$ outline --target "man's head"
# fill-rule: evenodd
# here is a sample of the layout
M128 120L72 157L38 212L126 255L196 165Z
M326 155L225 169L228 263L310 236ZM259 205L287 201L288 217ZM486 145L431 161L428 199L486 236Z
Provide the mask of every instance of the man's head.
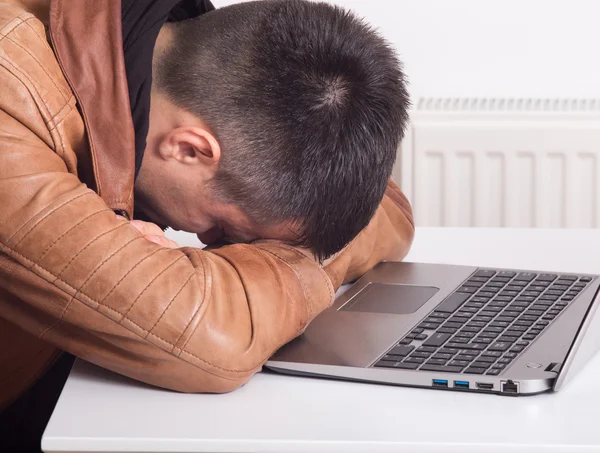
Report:
M205 243L221 239L223 235L239 242L270 237L308 247L322 259L340 250L367 225L383 196L407 119L408 98L400 65L393 52L376 33L353 15L331 5L300 0L276 0L238 4L209 13L199 18L165 26L155 52L154 79L148 144L136 186L136 200L153 221L197 233Z

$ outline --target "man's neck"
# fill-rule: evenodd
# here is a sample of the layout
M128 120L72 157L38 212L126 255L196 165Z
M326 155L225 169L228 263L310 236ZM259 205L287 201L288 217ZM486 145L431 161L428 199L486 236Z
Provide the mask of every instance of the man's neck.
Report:
M154 47L153 58L153 68L155 68L162 54L168 49L171 44L175 31L175 25L171 23L165 23L161 28Z
M4 0L11 4L14 4L22 8L36 16L47 27L49 23L50 0Z

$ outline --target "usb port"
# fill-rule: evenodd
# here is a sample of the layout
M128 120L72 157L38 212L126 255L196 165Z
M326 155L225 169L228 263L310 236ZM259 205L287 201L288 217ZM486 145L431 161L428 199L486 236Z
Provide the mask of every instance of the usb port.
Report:
M458 388L467 389L469 388L469 382L467 381L454 381L454 388Z
M432 382L433 387L448 387L448 381L446 380L437 379L433 379Z
M485 383L477 382L476 385L477 389L484 390L493 390L494 385L491 383Z

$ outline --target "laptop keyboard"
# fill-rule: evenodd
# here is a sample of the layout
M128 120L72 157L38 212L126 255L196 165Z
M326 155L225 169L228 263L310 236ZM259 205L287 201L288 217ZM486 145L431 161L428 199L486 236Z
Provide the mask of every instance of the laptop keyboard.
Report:
M565 275L529 272L516 272L500 270L479 269L459 288L438 305L433 312L383 356L374 366L388 368L497 376L501 374L552 322L594 278L586 276Z

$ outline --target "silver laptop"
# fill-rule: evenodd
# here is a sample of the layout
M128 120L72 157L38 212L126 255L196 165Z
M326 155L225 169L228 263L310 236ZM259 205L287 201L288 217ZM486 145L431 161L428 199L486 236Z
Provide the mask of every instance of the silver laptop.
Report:
M600 349L600 316L597 309L600 278L596 276L430 264L383 262L366 274L337 299L332 307L315 319L302 336L280 349L265 366L271 370L288 374L331 378L460 391L485 392L506 395L528 395L559 389Z

